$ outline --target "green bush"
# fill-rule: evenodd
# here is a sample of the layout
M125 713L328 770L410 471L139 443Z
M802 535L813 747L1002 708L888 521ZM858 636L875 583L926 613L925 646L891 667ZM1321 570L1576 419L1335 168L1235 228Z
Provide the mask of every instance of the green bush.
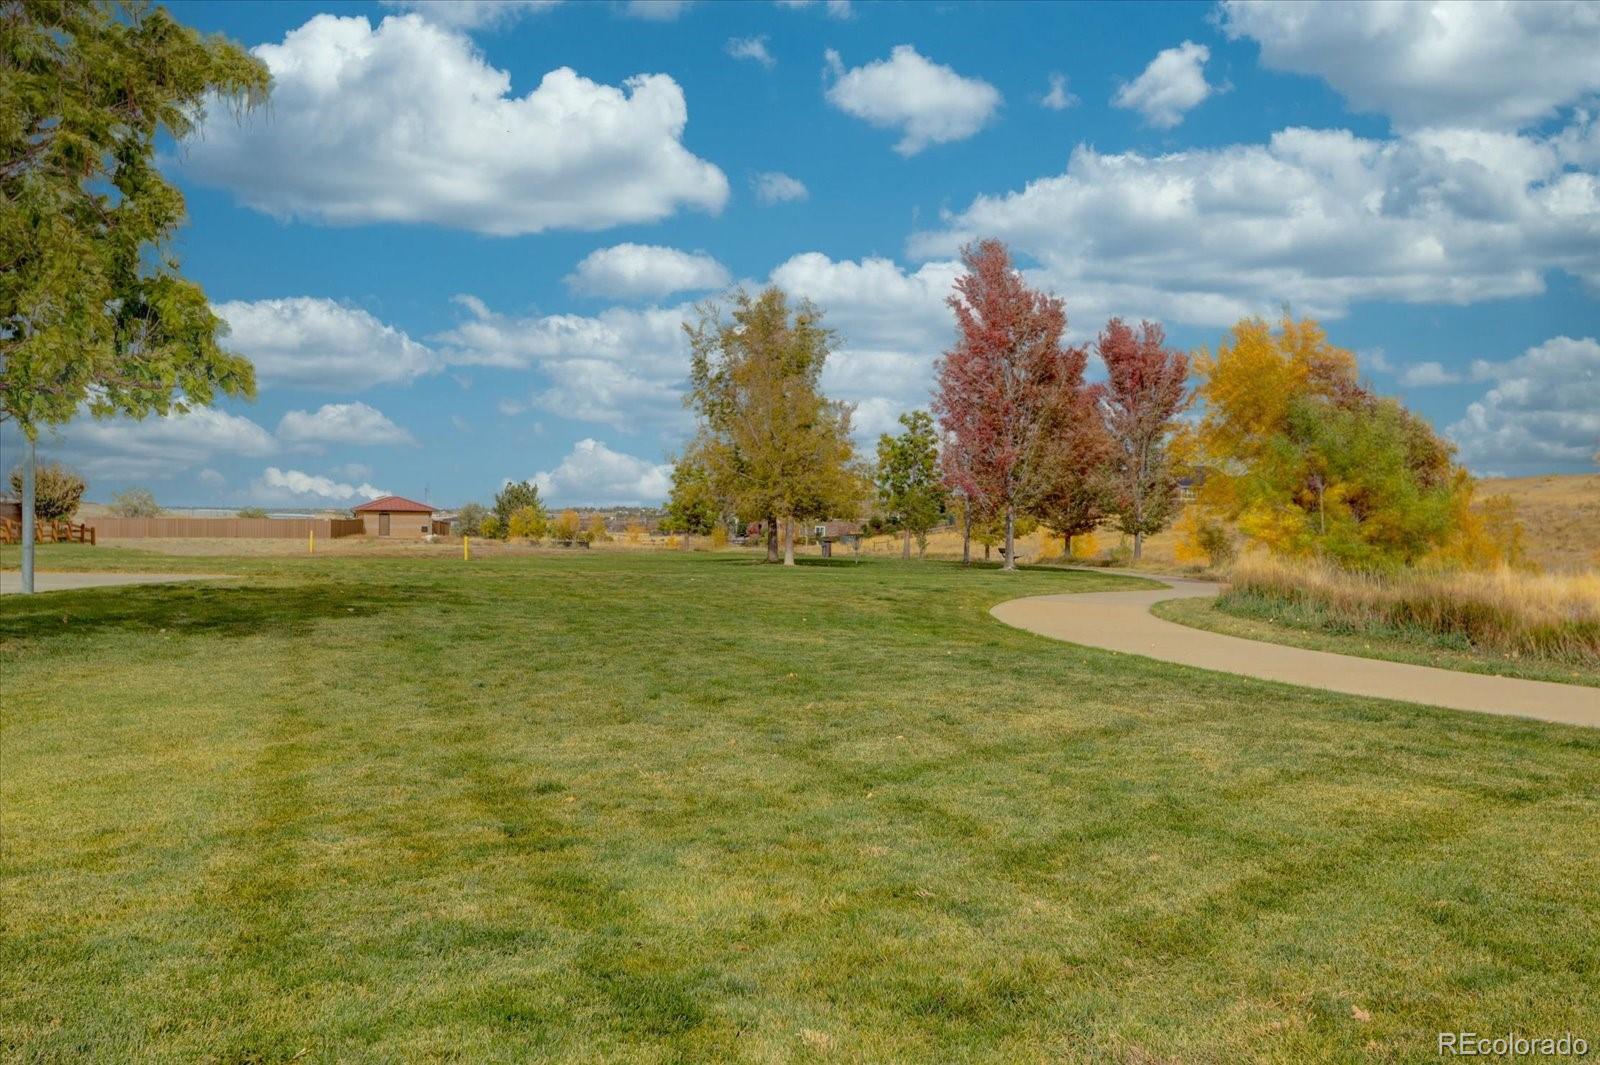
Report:
M1213 568L1224 568L1233 561L1237 553L1237 548L1231 532L1225 523L1211 518L1204 518L1197 524L1195 537L1197 545L1206 553Z

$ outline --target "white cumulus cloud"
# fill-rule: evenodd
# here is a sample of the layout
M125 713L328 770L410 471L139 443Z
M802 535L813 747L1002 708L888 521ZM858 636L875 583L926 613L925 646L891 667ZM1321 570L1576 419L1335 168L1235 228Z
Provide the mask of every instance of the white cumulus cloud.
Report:
M781 172L764 172L754 175L753 186L759 200L766 204L771 204L800 201L807 199L809 195L808 189L800 180Z
M691 5L691 0L628 0L623 11L628 17L650 21L673 21L686 12Z
M124 417L96 420L84 411L77 419L40 436L40 452L63 460L83 471L91 479L147 480L164 479L207 465L220 456L266 456L276 451L277 443L269 432L250 419L212 407L195 407L186 412L137 420ZM5 451L14 453L8 438Z
M1323 78L1357 108L1387 114L1401 127L1447 126L1515 129L1533 123L1600 90L1600 7L1588 0L1542 0L1536 3L1423 0L1356 3L1328 0L1222 0L1222 28L1231 38L1248 38L1259 43L1264 66Z
M1462 377L1454 371L1448 369L1439 361L1425 361L1408 366L1400 375L1400 385L1407 387L1429 387L1459 383Z
M344 503L376 499L391 493L365 482L355 485L338 481L326 476L310 474L296 469L282 469L269 465L251 486L251 497L264 502L287 503Z
M374 27L363 17L344 18L323 14L288 33L280 44L263 44L252 51L269 65L274 81L271 107L238 123L220 107L188 146L183 165L201 181L229 187L247 205L280 217L309 218L337 224L381 222L430 223L497 235L536 233L551 229L590 229L662 219L685 207L717 212L728 198L728 180L717 167L695 156L680 142L689 115L681 87L666 74L640 74L620 88L596 83L565 67L549 71L533 91L514 97L509 73L490 66L466 36L412 14L390 16Z
M838 109L881 128L898 128L903 134L894 151L910 157L932 145L965 139L977 133L991 120L1002 102L1001 93L992 85L980 79L963 76L920 55L912 45L895 46L889 58L846 70L837 52L829 50L826 58L834 79L825 96Z
M576 293L624 298L657 298L679 291L702 291L726 286L731 280L729 273L715 258L703 253L691 253L668 247L625 243L592 252L578 264L573 273L565 279L569 288Z
M1469 406L1464 416L1445 431L1459 446L1461 459L1474 471L1519 474L1556 471L1577 472L1593 468L1591 458L1600 447L1600 343L1591 337L1576 339L1559 335L1513 359L1498 362L1478 361L1472 365L1473 378L1495 382L1483 397Z
M317 411L292 410L285 413L278 425L277 436L284 443L296 446L313 446L327 444L379 445L409 444L415 442L412 435L374 407L362 402L323 405Z
M767 38L764 34L745 38L729 38L725 46L726 53L735 58L748 59L770 69L777 62L766 47Z
M927 405L933 381L932 364L953 339L952 317L945 301L961 268L958 262L930 262L910 273L889 259L835 260L817 252L795 255L772 271L770 280L794 296L809 298L825 311L824 323L837 332L839 344L824 368L822 386L829 395L857 405L852 427L858 440L869 441L880 432L893 429L895 418L904 411Z
M444 26L463 29L497 28L528 14L542 13L560 5L563 0L382 0L382 6L414 12L431 22Z
M606 424L631 433L642 426L683 425L688 421L681 401L689 370L689 353L682 326L692 316L692 307L609 308L594 316L568 314L519 317L495 312L475 297L457 298L469 317L436 338L450 362L531 370L537 383L528 404L564 417Z
M554 470L539 471L532 479L542 495L553 502L581 504L655 504L664 501L670 489L671 466L612 450L603 442L590 438L580 439Z
M1131 313L1201 324L1226 325L1247 314L1273 314L1284 302L1317 317L1339 317L1356 301L1373 300L1458 303L1543 292L1545 271L1560 268L1600 289L1600 183L1594 174L1565 168L1550 141L1514 134L1427 131L1390 140L1360 138L1347 131L1292 128L1275 133L1268 142L1147 155L1134 152L1107 155L1079 145L1063 173L1033 180L1018 192L976 198L965 210L945 216L943 229L913 235L912 254L930 258L953 255L966 241L994 235L1041 263L1041 277L1077 308L1085 301Z
M840 20L849 20L855 15L851 0L826 0L823 8L829 17ZM817 6L817 0L774 0L777 6L794 10L801 10Z
M381 384L405 383L436 368L434 353L399 329L381 322L367 311L322 298L298 297L252 301L228 301L213 308L230 326L225 345L252 360L259 381L266 387L282 386L350 391Z
M1065 75L1058 73L1052 73L1049 77L1049 90L1041 99L1041 105L1048 109L1059 111L1070 108L1079 102L1079 98L1074 94L1068 91L1068 80Z
M1186 113L1198 105L1215 91L1205 79L1203 67L1210 55L1208 47L1187 40L1175 47L1162 50L1135 80L1122 86L1112 100L1115 107L1139 111L1151 125L1161 128L1171 128L1181 123Z

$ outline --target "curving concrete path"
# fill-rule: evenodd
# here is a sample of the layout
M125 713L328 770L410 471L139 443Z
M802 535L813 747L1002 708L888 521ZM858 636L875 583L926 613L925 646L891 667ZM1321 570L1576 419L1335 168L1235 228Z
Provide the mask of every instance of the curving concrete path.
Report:
M1600 688L1493 676L1328 653L1222 635L1167 621L1150 614L1151 605L1170 598L1214 596L1221 589L1215 583L1158 577L1169 586L1159 590L1063 594L1025 597L998 604L989 613L1004 623L1059 640L1191 666L1355 695L1406 701L1441 707L1600 728Z

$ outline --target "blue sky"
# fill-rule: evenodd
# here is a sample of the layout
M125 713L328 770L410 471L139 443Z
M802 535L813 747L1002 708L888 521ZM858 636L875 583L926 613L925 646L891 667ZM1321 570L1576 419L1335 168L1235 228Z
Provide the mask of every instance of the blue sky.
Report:
M489 498L505 479L536 478L556 503L656 502L665 487L665 460L693 431L680 400L688 360L678 325L696 302L734 282L777 282L820 303L842 336L825 385L856 404L863 441L926 400L933 362L952 334L944 299L961 242L990 234L1006 239L1031 277L1065 297L1074 337L1087 340L1112 314L1161 320L1178 346L1214 345L1240 315L1290 309L1321 318L1335 342L1357 351L1373 384L1428 415L1479 473L1583 471L1600 436L1600 9L1593 5L1206 5L563 3L417 5L186 2L171 5L181 20L256 48L275 70L273 104L238 121L221 110L164 164L187 196L192 220L175 249L232 327L231 345L258 363L258 400L162 421L72 424L41 446L90 474L92 499L144 484L168 504L349 505L380 489L449 505Z

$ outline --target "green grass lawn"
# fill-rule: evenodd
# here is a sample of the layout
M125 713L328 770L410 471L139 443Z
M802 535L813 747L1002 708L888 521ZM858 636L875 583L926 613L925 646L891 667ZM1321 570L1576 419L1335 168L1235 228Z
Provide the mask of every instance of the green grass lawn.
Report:
M97 564L238 573L232 582L63 593L0 601L0 922L0 1057L31 1061L671 1061L1434 1062L1437 1030L1600 1035L1600 732L1323 694L1060 644L1000 625L985 608L1012 595L1136 586L1112 575L1041 570L1009 575L936 563L766 567L737 556L582 554L490 559L156 559L97 550ZM41 557L62 568L83 555L50 548Z
M1251 597L1225 596L1218 599L1173 599L1156 604L1151 612L1170 621L1227 635L1334 653L1479 673L1600 687L1600 670L1567 662L1515 655L1474 647L1465 639L1413 629L1388 628L1356 629L1314 608Z

